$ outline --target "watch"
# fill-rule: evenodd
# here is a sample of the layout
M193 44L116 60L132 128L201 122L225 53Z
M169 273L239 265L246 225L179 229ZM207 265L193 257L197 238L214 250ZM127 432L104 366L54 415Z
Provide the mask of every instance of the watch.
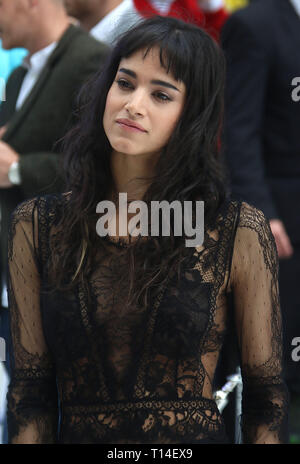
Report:
M19 185L21 184L21 180L20 171L19 162L13 162L10 167L8 173L8 177L11 183L15 185Z

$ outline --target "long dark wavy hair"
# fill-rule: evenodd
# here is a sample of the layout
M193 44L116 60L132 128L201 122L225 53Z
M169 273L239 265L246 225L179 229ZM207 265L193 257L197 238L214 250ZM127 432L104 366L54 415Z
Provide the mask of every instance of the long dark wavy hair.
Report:
M96 234L96 205L107 198L113 184L110 160L112 150L102 124L108 91L113 83L121 60L143 49L146 55L153 48L159 48L161 65L178 81L182 81L186 87L186 99L180 119L157 163L155 175L143 198L148 204L152 200L180 201L201 200L205 201L205 223L207 228L215 220L216 214L226 195L224 171L219 152L219 145L223 114L223 101L225 70L224 56L217 43L202 29L177 19L157 16L143 21L122 36L112 51L104 68L86 84L79 97L75 114L76 122L64 138L63 148L65 180L69 197L60 220L61 232L51 243L50 281L56 289L69 290L89 277L93 268L96 249L107 246L107 241ZM175 262L179 271L185 245L183 237L175 237L171 229L171 237L150 237L146 240L135 240L122 251L128 255L128 307L133 302L146 305L150 288L159 290L166 280L168 271Z

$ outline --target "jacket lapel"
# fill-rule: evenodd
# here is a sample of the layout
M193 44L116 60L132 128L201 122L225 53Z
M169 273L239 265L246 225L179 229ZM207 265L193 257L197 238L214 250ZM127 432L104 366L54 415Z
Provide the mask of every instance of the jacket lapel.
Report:
M61 38L58 43L56 47L50 56L39 77L33 88L21 107L18 111L14 113L11 122L8 122L8 127L3 137L3 141L9 140L10 138L23 122L31 108L38 98L40 94L51 74L51 69L59 59L63 56L67 49L70 43L80 30L79 28L73 25L70 25Z
M18 96L22 83L27 72L27 70L24 66L20 66L15 69L11 75L7 84L7 90L6 101L2 102L0 109L0 127L7 124L7 122L11 119L15 112L15 108Z

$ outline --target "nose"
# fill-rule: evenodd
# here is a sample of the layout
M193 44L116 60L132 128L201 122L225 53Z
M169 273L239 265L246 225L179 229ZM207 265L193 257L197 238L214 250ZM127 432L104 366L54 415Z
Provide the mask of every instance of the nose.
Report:
M135 90L128 95L128 99L126 103L125 108L129 114L136 117L140 117L145 115L146 109L146 103L145 92L141 90Z

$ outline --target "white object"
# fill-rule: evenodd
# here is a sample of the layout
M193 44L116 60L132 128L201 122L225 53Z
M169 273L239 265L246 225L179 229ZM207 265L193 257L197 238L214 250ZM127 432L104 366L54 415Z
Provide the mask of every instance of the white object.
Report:
M13 162L10 167L8 173L8 177L11 183L15 185L20 185L21 183L20 169L19 162L15 161L17 162Z
M140 15L137 12L134 5L133 0L124 0L119 6L115 8L109 13L101 20L90 30L90 34L97 40L107 44L111 46L115 41L119 35L125 32L133 26L142 19Z
M2 296L1 294L2 302L2 307L8 308L8 300L7 291L7 287L4 283L4 285L2 289Z
M290 0L296 11L296 12L299 16L300 18L300 0Z
M198 0L198 3L199 7L205 11L209 12L213 12L219 10L219 9L224 7L224 0Z
M164 15L168 14L169 11L172 3L173 3L174 0L151 0L151 3L156 10L160 13Z
M0 362L0 444L2 444L3 429L4 423L6 416L6 398L9 381L9 379L3 365L3 362Z
M225 385L222 388L222 389L215 392L214 397L218 408L221 414L228 403L229 399L228 397L231 392L237 387L241 387L242 385L242 378L240 373L238 371L238 373L227 377L227 381Z

